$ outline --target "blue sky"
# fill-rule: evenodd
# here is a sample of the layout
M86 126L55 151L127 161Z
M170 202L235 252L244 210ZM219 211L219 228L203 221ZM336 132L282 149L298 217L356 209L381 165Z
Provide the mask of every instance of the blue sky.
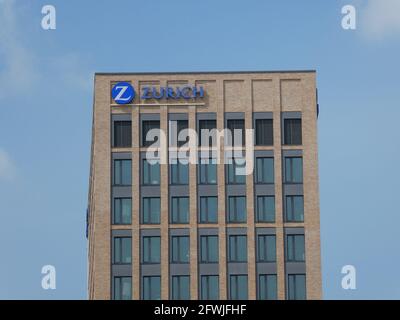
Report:
M87 266L85 230L91 125L93 72L114 71L187 71L317 69L320 108L319 127L320 190L321 194L321 232L324 299L400 299L400 252L397 234L400 221L398 198L400 176L399 91L400 55L400 2L396 0L334 1L251 0L247 1L208 0L86 1L42 1L0 0L0 230L0 299L86 299ZM41 7L47 4L55 5L57 17L57 30L44 31L41 27ZM340 269L349 263L357 268L357 290L342 290ZM57 289L44 291L41 287L41 267L48 264L55 265L57 272ZM357 11L357 30L344 30L341 26L341 7L347 4L353 4Z

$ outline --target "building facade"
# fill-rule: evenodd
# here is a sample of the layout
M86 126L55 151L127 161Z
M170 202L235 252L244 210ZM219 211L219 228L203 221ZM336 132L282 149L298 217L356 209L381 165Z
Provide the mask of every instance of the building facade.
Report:
M276 72L125 73L99 73L95 75L90 180L87 219L89 273L88 286L89 299L318 299L322 298L321 277L319 197L318 177L316 72L312 71ZM251 174L238 174L244 162L227 161L226 153L233 149L243 151L247 166L253 160ZM245 133L220 137L224 128ZM178 135L188 129L200 136ZM147 139L154 130L163 133L152 139ZM199 132L216 129L209 137ZM191 161L176 161L179 156ZM228 143L238 140L234 148Z

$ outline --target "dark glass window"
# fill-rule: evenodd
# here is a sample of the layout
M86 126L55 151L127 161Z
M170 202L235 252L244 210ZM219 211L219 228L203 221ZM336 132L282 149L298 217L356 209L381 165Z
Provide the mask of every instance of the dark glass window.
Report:
M246 222L247 220L246 196L229 196L228 199L228 222Z
M131 300L132 298L132 282L131 277L114 277L114 292L113 299L116 300Z
M218 221L218 198L216 197L200 197L200 223L217 223Z
M174 120L170 121L170 144L173 146L181 146L185 144L189 141L188 132L188 131L185 132L186 129L188 129L188 121L186 120Z
M216 184L217 182L217 168L216 159L209 158L211 159L201 159L201 161L199 165L199 178L200 184Z
M227 145L230 146L241 146L245 145L245 123L243 119L234 119L230 120L227 120L227 129L231 132L229 133L228 134Z
M256 183L261 184L269 184L274 183L274 160L273 158L263 157L257 157L256 160Z
M205 276L201 276L201 285L200 283L201 289L201 295L200 299L203 300L218 300L219 298L219 276L217 275L209 275Z
M160 165L158 161L156 160L152 161L146 160L148 159L143 159L143 171L142 175L143 177L142 184L145 185L159 185L160 183Z
M190 298L190 277L188 276L172 276L172 300L189 300Z
M203 263L217 263L218 261L219 256L218 243L218 236L201 236L200 239L200 262Z
M156 120L144 120L146 121L142 121L142 146L149 146L155 143L159 138L160 121ZM156 131L156 134L157 138L154 138L154 140L149 137L147 137L148 132L153 129L158 129L158 134ZM151 141L146 141L149 140Z
M303 183L303 169L302 158L300 157L286 157L285 160L285 182L288 183Z
M117 159L119 160L114 160L114 175L113 184L116 185L131 185L132 177L131 164L131 160L123 160Z
M232 163L230 163L226 164L227 182L229 184L245 184L246 182L245 167L246 166L245 161L232 159Z
M287 291L288 296L288 300L305 300L306 298L306 276L303 274L289 274L288 277L288 293Z
M114 141L113 146L116 147L131 147L132 135L131 125L131 121L114 121Z
M229 288L230 286L229 295L229 299L234 300L247 300L248 298L248 284L247 275L232 275L231 274L230 279Z
M144 237L143 237L142 258L142 262L147 264L156 263L160 263L160 237L158 236L146 236Z
M212 129L216 129L216 120L199 120L199 128L198 132L199 142L200 145L206 147L210 147L216 144L216 131Z
M291 222L303 222L304 220L304 203L303 196L286 196L286 221Z
M187 197L172 197L171 200L171 208L170 219L171 223L189 223L189 198Z
M178 160L177 159L175 163L170 164L171 176L171 184L174 184L185 185L189 183L189 167L188 163L182 163Z
M255 127L256 125L255 132L256 130L255 135L256 145L271 146L273 145L273 120L271 119L256 119L255 122Z
M131 245L132 245L131 237L115 237L113 238L114 244L113 250L114 256L113 263L118 264L130 264L132 261L132 249Z
M142 300L160 300L161 294L160 287L161 289L161 277L159 276L144 276L143 278L142 291Z
M276 260L276 236L274 235L258 235L257 244L257 258L258 262L275 262Z
M247 236L243 235L233 235L229 236L229 262L247 262Z
M116 224L131 224L131 223L132 202L131 198L115 198L114 201L114 208L113 223Z
M189 236L172 236L171 239L171 263L189 263Z
M273 196L257 196L256 211L257 209L256 221L259 222L266 222L266 223L275 221L275 197Z
M285 119L284 122L284 144L287 145L301 145L302 143L302 124L301 119Z
M286 236L286 261L291 262L301 262L305 261L305 240L304 235L293 235L291 234Z
M258 291L258 299L261 300L277 300L277 276L272 274L264 274L259 276Z
M159 224L160 222L160 198L158 197L144 197L142 200L142 223L145 224Z

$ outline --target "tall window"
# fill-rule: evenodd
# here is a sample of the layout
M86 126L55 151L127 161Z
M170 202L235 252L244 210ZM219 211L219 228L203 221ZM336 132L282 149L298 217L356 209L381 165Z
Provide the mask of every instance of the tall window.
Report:
M114 288L113 299L116 300L131 300L132 298L132 282L131 277L114 277Z
M202 146L206 147L210 147L216 144L216 131L213 129L216 129L216 120L199 120L199 126L198 130L199 144Z
M257 258L258 262L275 262L276 260L276 236L274 235L258 235L257 242Z
M285 182L290 183L303 183L303 167L302 158L300 157L286 157L285 160Z
M113 146L116 147L131 147L132 135L131 125L131 121L114 121L114 141Z
M227 129L230 130L230 134L228 133L227 145L239 147L245 145L245 123L243 119L230 119L232 120L227 120Z
M142 242L143 240L142 253L142 262L147 264L156 263L160 263L160 237L158 236L144 236Z
M305 274L289 274L288 277L288 289L287 296L288 300L305 300L306 298L306 278Z
M273 158L261 157L257 157L256 160L256 183L263 184L269 184L274 183L274 160Z
M287 243L286 244L286 261L291 262L301 262L305 261L305 240L304 235L292 235L292 234L286 236Z
M200 223L217 223L218 221L218 198L216 197L200 197Z
M131 224L131 223L132 202L131 198L114 198L114 208L113 223L116 224Z
M172 300L189 300L190 298L190 277L188 276L172 276Z
M170 122L170 144L173 146L181 146L185 144L189 141L188 133L187 130L185 135L185 130L188 129L188 121L186 120L173 120L171 121Z
M266 222L266 223L275 221L275 197L273 196L257 196L257 200L256 207L257 212L256 221L259 222Z
M171 223L189 223L189 198L187 197L172 197L171 200L171 208L170 219Z
M228 199L228 222L234 222L232 223L238 222L238 223L242 222L246 222L247 218L246 200L246 196L229 196Z
M247 275L231 275L230 278L230 282L229 299L234 300L247 300L248 298L248 284Z
M160 165L158 161L154 160L154 162L146 159L143 159L143 177L142 184L145 185L159 185L160 183Z
M186 162L186 164L182 163L178 160L176 160L176 163L172 163L170 166L171 174L171 184L176 184L185 185L189 183L189 166Z
M171 239L171 263L189 263L189 236L172 236Z
M131 160L123 159L125 160L117 159L119 160L114 160L114 177L113 181L115 186L126 186L131 185L132 178L131 169Z
M211 158L209 159L201 159L199 166L199 178L200 184L216 184L217 182L217 168L216 159Z
M303 196L286 196L286 221L291 222L303 222L304 220L304 205Z
M256 145L271 146L273 145L273 120L271 119L256 119L255 122L256 129L255 135Z
M287 145L301 145L302 143L302 124L301 119L285 119L284 122L284 144Z
M243 235L233 235L229 236L229 262L247 262L247 236Z
M218 263L219 254L218 245L218 236L201 236L200 239L200 263Z
M113 253L114 251L114 256L113 263L116 264L130 264L132 261L132 249L131 245L132 245L131 237L114 237L113 239L114 243L114 247Z
M142 121L142 146L149 146L153 144L157 141L158 138L153 139L153 136L150 140L150 136L147 136L150 130L154 129L158 129L158 134L156 131L156 136L159 136L160 122L161 121L155 120L149 120L145 121Z
M258 299L261 300L276 300L277 298L277 276L272 274L264 274L259 276L258 291Z
M160 292L161 284L161 277L159 276L145 276L143 277L142 290L142 300L160 300L161 296L161 290Z
M218 300L219 298L219 276L217 275L208 275L204 276L201 276L201 282L200 287L201 285L200 291L201 289L201 295L200 299L203 300Z
M246 184L245 165L246 165L244 161L240 160L241 161L237 161L234 159L232 159L232 163L230 163L226 164L227 182L229 184Z
M142 199L142 223L145 224L159 224L160 222L160 198L158 197L146 197Z

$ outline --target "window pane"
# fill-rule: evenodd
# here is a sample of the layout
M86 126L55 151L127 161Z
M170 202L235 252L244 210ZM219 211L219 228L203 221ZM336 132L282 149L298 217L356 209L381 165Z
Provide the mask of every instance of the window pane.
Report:
M304 221L304 207L303 196L287 196L286 199L286 220L289 221L301 222Z
M274 159L272 158L262 158L258 157L256 160L256 182L259 183L263 183L265 184L270 183L274 183Z
M256 145L273 145L273 120L271 119L256 119Z
M302 138L301 119L285 119L284 122L284 144L289 145L301 145L302 143Z
M303 177L302 162L302 158L292 158L293 160L293 182L299 183L303 182Z
M155 141L152 138L151 141L147 141L146 137L148 132L153 129L159 129L160 127L160 122L157 120L153 120L149 121L142 121L142 146L149 146L155 143L155 142L159 138L155 138ZM157 135L158 137L159 135L159 131ZM148 138L150 139L150 135Z
M228 198L228 214L229 222L245 222L247 218L246 198L241 196L233 196Z
M260 275L259 280L259 299L262 300L276 300L277 298L277 279L276 275Z
M131 285L131 277L122 277L121 280L122 290L121 297L122 295L122 300L129 300L133 299L131 297L132 286Z
M234 262L246 262L247 260L247 237L245 236L229 236L229 261Z
M131 245L131 238L122 238L122 263L127 263L125 264L131 263L131 252L132 254Z
M247 300L248 298L248 292L247 275L231 275L230 278L230 299L235 300Z
M233 119L231 120L227 120L227 129L231 132L228 132L228 136L227 143L228 146L240 146L245 145L245 131L244 120L240 119Z
M175 300L186 300L190 299L190 285L189 276L173 276L172 279L172 299Z
M114 238L114 263L121 263L121 243L120 238Z
M212 275L208 276L201 276L201 299L204 300L215 300L219 299L219 277L215 275Z
M171 251L171 262L174 263L188 263L189 261L189 237L187 236L175 236L171 237L172 246Z
M257 222L274 222L275 220L275 200L274 196L258 196L257 199Z
M203 223L216 223L217 221L217 197L200 197L200 222Z
M160 277L158 276L147 276L143 277L143 284L142 299L145 300L160 300Z
M131 127L131 121L114 121L114 147L131 147L131 134L132 136Z
M288 235L287 238L287 249L286 247L287 255L287 261L300 262L305 261L305 244L304 235Z
M131 185L131 160L122 160L122 185Z
M272 262L276 261L276 239L275 235L259 235L258 238L258 261L265 262Z
M116 198L115 200L114 198L114 212L113 219L114 217L113 223L116 224L120 224L122 223L121 210L122 212L121 203L121 199Z
M160 223L160 198L143 198L142 204L143 210L143 215L142 219L144 224L156 224Z
M203 146L211 146L216 143L216 139L215 132L210 131L208 130L216 129L216 120L199 120L199 130L198 134L199 138L199 144Z
M288 299L291 300L302 300L306 299L306 279L304 274L292 274L288 275Z

